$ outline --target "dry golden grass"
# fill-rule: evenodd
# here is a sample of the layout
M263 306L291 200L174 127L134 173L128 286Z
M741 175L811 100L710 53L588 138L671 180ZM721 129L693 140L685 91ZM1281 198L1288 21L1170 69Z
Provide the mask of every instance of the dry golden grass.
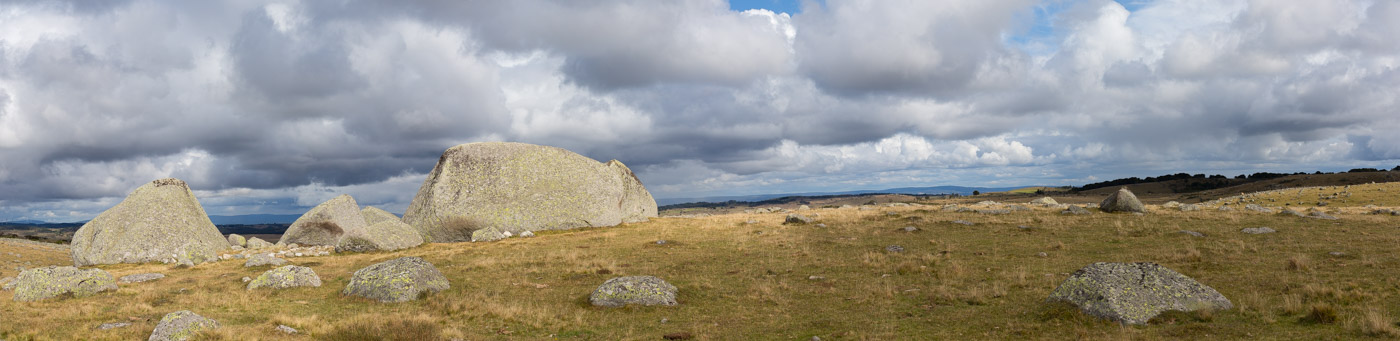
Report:
M224 327L204 335L210 339L246 340L427 338L432 339L656 339L667 333L688 332L698 340L807 339L816 335L826 340L965 339L1329 339L1396 336L1393 317L1400 312L1400 278L1391 270L1400 264L1400 217L1359 214L1343 205L1332 221L1243 212L1181 212L1157 208L1143 217L1123 214L1063 215L1048 209L1000 215L943 212L925 207L882 207L876 210L814 209L827 227L781 224L784 214L735 214L696 218L664 218L616 227L544 232L533 238L514 238L492 243L431 244L403 251L292 259L293 263L311 267L323 278L323 287L247 292L240 278L268 270L243 268L240 262L223 262L182 269L156 264L102 266L116 276L155 271L169 276L159 281L124 285L117 291L86 298L24 303L11 301L10 292L0 292L0 340L88 339L124 340L145 338L163 314L184 308L220 321ZM1073 309L1044 304L1044 298L1072 271L1097 262L1154 261L1210 285L1235 302L1235 309L1204 313L1167 315L1156 324L1125 327L1084 316ZM453 288L419 301L390 305L339 296L354 270L400 256L420 256L436 265L449 279ZM609 277L654 274L679 287L679 306L606 309L587 304L590 292ZM1240 227L1274 227L1279 233L1245 236ZM133 322L131 327L96 332L99 323ZM273 329L281 323L303 331L295 336L282 335ZM888 245L903 245L904 253L885 252ZM1202 231L1204 238L1183 235L1179 230ZM919 226L920 232L895 232L903 226ZM972 221L976 225L951 224L952 220Z

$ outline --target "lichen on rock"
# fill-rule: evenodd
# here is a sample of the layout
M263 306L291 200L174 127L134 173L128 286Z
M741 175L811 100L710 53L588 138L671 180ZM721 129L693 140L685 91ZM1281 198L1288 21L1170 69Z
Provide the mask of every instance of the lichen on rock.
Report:
M252 290L261 288L278 289L282 289L296 287L317 287L321 286L322 282L318 276L311 268L293 265L287 265L275 269L269 270L260 275L248 283L247 290Z
M180 341L189 340L201 331L220 328L220 324L216 321L199 315L188 310L182 310L167 314L160 320L148 339L150 341Z
M1047 302L1063 301L1076 305L1084 312L1090 315L1126 324L1143 324L1164 311L1179 311L1188 312L1202 309L1223 310L1232 308L1231 302L1214 289L1177 272L1154 263L1093 263L1076 271L1049 295Z
M342 295L358 296L389 303L415 300L426 294L439 292L450 288L448 281L433 265L418 257L404 257L371 265L355 272L346 288L342 291Z
M653 276L627 276L610 279L598 287L590 296L590 303L595 306L612 307L619 307L631 304L650 306L658 305L673 306L677 304L677 288L663 280Z
M39 268L22 271L14 281L14 293L13 300L22 302L43 300L68 295L75 297L84 297L91 296L103 291L116 290L117 286L114 277L109 273L100 269L80 269L70 266L50 266Z
M153 181L136 189L121 202L83 225L72 237L71 254L76 266L103 264L159 262L195 264L215 260L218 252L229 248L229 243L212 223L193 193L183 181L171 178Z

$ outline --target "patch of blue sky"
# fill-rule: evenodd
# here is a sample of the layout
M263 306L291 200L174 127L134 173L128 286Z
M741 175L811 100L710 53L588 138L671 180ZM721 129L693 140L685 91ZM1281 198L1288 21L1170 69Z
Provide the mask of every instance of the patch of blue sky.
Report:
M1039 2L1026 17L1016 18L1025 24L1014 27L1005 37L1003 42L1007 45L1017 48L1033 56L1047 56L1055 53L1058 49L1060 41L1063 37L1063 32L1058 31L1056 25L1056 18L1059 13L1085 1L1083 0L1047 0ZM1151 4L1155 0L1113 0L1130 12L1134 12Z
M798 14L801 10L801 0L729 0L730 9L734 11L743 11L751 9L766 9L778 13L787 13L790 15ZM825 0L816 0L815 5L822 5Z

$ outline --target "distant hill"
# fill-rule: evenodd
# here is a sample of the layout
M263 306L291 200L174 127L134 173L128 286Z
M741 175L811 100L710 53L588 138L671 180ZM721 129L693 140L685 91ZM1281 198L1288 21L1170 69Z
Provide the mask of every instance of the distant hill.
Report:
M237 215L225 216L213 215L209 217L214 225L247 225L270 224L290 224L302 215L297 214L289 215L267 214L251 214L249 215Z
M0 221L0 225L22 225L43 224L47 224L48 222L38 220L34 220L30 219L31 220L21 220L1 222Z
M998 187L935 186L937 187L908 187L871 190L863 190L836 192L816 192L735 196L726 196L691 198L662 198L656 199L658 205L665 206L678 204L703 202L718 203L731 201L742 202L757 202L786 197L812 197L869 194L893 194L926 195L951 194L966 195L972 195L974 191L984 193L1008 191L1032 186Z

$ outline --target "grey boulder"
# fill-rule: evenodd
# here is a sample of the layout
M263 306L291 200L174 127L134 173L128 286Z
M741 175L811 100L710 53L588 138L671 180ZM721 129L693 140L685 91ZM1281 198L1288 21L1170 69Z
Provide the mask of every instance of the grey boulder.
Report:
M811 218L801 214L792 213L788 215L785 219L784 224L807 224L815 221Z
M660 305L673 306L677 304L676 298L677 288L663 280L653 276L627 276L610 279L595 289L589 298L591 305L606 307L620 307L631 304L650 306Z
M417 229L427 242L457 242L471 240L471 231L491 227L516 234L526 231L612 226L623 223L640 222L657 216L657 206L652 196L629 168L617 160L603 163L561 148L509 142L484 142L459 145L446 150L423 183L402 220Z
M414 300L428 293L435 293L450 288L448 281L433 265L417 257L404 257L379 263L356 271L346 288L342 291L342 295L358 296L385 302L404 302Z
M150 341L182 341L191 339L196 334L202 331L216 329L221 325L215 320L209 319L187 310L182 310L166 314L159 322L148 339Z
M471 233L471 242L486 242L495 241L507 238L507 236L495 227L488 227L476 230Z
M322 283L320 279L317 275L311 268L293 265L286 265L263 273L248 283L247 290L252 290L261 288L278 289L282 289L296 287L319 287Z
M118 288L112 275L102 269L80 269L70 266L50 266L41 268L29 269L20 273L13 283L13 300L21 302L37 301L59 297L70 293L73 297L84 297L91 296L103 291L115 290Z
M1262 234L1273 233L1278 232L1270 227L1255 227L1253 228L1244 228L1240 231L1247 234Z
M413 247L423 243L423 238L418 232L389 212L370 207L362 210L351 196L343 194L318 205L297 219L288 229L278 243L280 245L325 245L334 246L337 251L346 252L389 251Z
M137 188L121 202L85 224L74 233L71 245L71 254L75 266L103 264L157 262L193 264L216 260L218 252L229 248L229 243L212 223L196 198L185 182L175 178L166 178L153 181Z
M1092 214L1092 212L1080 206L1075 205L1071 205L1061 212L1062 214L1085 215Z
M1125 187L1120 187L1120 189L1108 197L1099 204L1099 209L1104 212L1132 212L1141 213L1145 212L1144 205L1138 200L1134 194Z
M272 255L259 253L260 254L253 254L246 259L244 266L246 267L267 266L267 265L278 266L284 265L288 262L281 258L270 256Z
M246 249L258 249L272 247L274 246L274 244L261 239L256 237L247 239L246 244Z
M1186 276L1154 263L1095 263L1076 271L1049 295L1047 302L1061 301L1071 303L1087 314L1125 324L1143 324L1164 311L1178 311L1189 312L1203 309L1220 310L1231 309L1232 303L1217 291Z
M137 283L151 281L167 277L163 274L159 273L141 273L139 274L135 274L123 276L118 279L118 283Z

